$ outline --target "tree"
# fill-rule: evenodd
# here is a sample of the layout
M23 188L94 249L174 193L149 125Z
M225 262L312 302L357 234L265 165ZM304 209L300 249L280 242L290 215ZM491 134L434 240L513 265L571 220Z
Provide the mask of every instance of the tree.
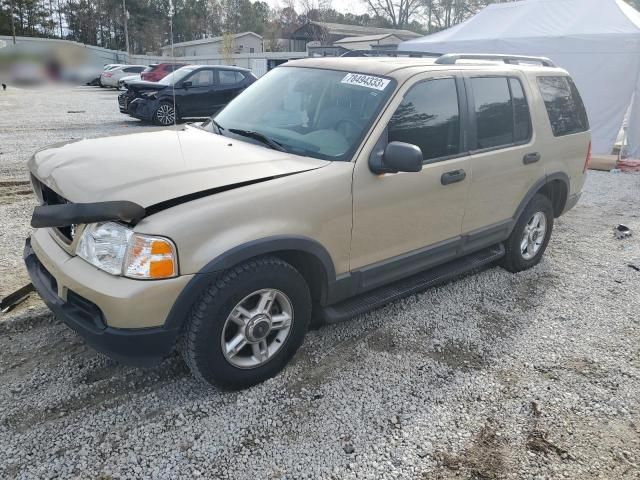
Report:
M410 24L414 17L422 12L423 8L423 0L366 0L369 7L376 17L381 17L389 19L393 28L405 28Z

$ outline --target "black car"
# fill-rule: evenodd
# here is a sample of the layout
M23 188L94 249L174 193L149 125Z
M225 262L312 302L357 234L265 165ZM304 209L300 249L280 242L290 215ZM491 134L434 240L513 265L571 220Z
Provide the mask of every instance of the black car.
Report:
M128 90L118 97L120 111L133 117L160 125L170 125L182 118L200 118L209 117L225 106L236 96L257 79L250 70L238 67L190 65L183 67L168 75L158 82L134 81L127 84Z

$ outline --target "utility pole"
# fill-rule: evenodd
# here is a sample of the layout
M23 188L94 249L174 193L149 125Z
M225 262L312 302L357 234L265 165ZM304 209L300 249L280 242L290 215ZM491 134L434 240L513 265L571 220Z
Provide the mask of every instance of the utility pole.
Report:
M15 46L16 42L15 26L14 19L14 0L10 0L10 11L11 25L12 31L13 43Z
M129 61L130 47L129 43L128 28L128 15L129 17L126 7L126 0L122 0L123 11L124 17L124 28L125 40L127 57L127 61Z

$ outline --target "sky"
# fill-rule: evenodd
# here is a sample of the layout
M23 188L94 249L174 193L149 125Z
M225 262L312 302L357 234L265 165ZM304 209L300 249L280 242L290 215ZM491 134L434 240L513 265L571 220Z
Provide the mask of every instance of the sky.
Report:
M367 12L366 1L364 0L331 0L330 3L332 8L339 12L344 13L363 14ZM281 0L264 0L272 7L282 7L285 3ZM295 8L299 13L302 9L300 8Z

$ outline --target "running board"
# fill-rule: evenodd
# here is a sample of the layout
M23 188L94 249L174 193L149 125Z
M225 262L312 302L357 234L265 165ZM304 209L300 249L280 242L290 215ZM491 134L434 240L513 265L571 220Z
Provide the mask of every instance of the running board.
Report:
M444 283L458 276L494 262L504 256L505 250L503 244L499 244L468 255L388 285L373 290L324 308L320 314L325 323L338 323L349 319L357 315L362 314L396 300L427 289L433 286Z

